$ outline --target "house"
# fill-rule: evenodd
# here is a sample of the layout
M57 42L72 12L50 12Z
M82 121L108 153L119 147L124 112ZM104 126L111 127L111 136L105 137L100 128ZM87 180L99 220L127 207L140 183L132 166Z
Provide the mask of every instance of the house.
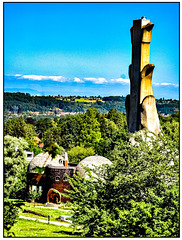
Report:
M27 184L28 190L33 190L42 191L42 201L45 202L57 203L58 202L65 202L70 200L59 193L64 193L64 189L71 189L70 185L67 179L66 174L70 177L73 177L76 171L76 165L78 164L69 164L67 154L65 151L62 155L58 155L53 160L52 157L47 153L41 153L33 158L30 162L28 166L27 173Z
M69 163L67 153L64 151L62 155L57 155L54 159L47 153L41 153L34 157L30 162L28 166L27 173L27 186L28 190L33 190L42 191L42 197L41 202L54 203L71 201L70 199L62 195L62 193L65 193L65 189L71 190L71 187L67 177L68 176L72 178L74 174L78 171L83 177L87 178L87 175L84 170L82 166L88 167L93 169L94 166L99 167L105 164L111 165L111 162L107 158L100 156L96 155L88 157L82 160L80 164L74 163Z

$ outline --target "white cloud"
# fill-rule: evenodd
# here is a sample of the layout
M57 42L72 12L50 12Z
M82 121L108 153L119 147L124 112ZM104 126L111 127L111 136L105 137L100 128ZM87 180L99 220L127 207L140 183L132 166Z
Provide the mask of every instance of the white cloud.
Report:
M25 79L41 81L42 80L50 80L60 82L72 81L70 80L72 79L61 76L55 76L37 75L20 75L22 74L8 75L7 73L7 76L14 76L20 79ZM98 77L100 78L96 78L90 77L81 79L77 77L74 77L73 82L82 83L86 81L90 81L96 84L112 83L129 84L131 80L122 78L110 79L109 81L104 78ZM161 83L157 83L153 82L153 85L156 86L168 86L179 87L179 84L169 83L164 83L166 82Z
M124 83L129 84L130 82L130 80L128 79L119 78L117 79L111 79L110 81L114 83L119 83L123 84Z
M153 82L153 85L158 86L161 84Z
M61 76L50 76L36 75L23 75L20 77L24 79L35 80L41 80L39 81L44 80L49 80L61 82L65 82L66 78Z
M170 86L179 87L179 84L167 83L155 83L154 81L153 85L158 86Z
M90 81L96 84L101 84L109 82L104 78L94 78L90 77L92 78L84 78L84 80L89 81Z
M75 77L74 80L74 82L81 83L85 82L77 77Z
M161 83L161 85L166 86L173 86L178 87L179 85L178 84L168 83Z

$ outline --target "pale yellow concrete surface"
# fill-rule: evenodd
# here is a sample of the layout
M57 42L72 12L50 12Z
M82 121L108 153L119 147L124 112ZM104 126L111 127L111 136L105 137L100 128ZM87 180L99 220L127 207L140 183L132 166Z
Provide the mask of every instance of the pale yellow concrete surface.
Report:
M156 109L155 97L153 96L149 96L145 97L142 103L141 120L141 125L145 128L146 128L150 131L156 134L160 133L159 132L159 122L158 115Z
M130 88L130 95L127 96L126 101L126 106L127 120L129 131L134 132L140 129L145 128L154 133L158 134L160 130L159 124L159 120L156 107L155 98L153 93L152 82L152 78L153 70L155 66L150 63L150 46L152 31L154 24L144 17L142 19L134 20L133 22L133 26L131 29L132 55L132 63L129 68L129 75L131 83Z

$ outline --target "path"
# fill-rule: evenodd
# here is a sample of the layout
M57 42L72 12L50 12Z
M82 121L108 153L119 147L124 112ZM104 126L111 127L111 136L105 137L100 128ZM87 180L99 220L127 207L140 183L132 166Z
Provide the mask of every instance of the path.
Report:
M75 212L72 210L60 209L61 208L53 207L39 206L34 206L36 207L43 208L54 209L62 211L71 212Z
M46 223L48 224L48 220L46 220L34 218L23 216L19 216L19 218L30 220L37 221L41 222ZM49 224L52 224L61 226L70 227L70 224L57 222L51 221L49 221Z

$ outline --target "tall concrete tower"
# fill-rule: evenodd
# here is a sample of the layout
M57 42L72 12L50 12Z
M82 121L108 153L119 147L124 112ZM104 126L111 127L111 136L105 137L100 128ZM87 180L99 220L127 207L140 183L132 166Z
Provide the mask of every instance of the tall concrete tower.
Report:
M132 56L132 63L129 67L130 89L130 94L126 98L126 108L128 128L130 132L134 132L139 130L145 128L154 133L157 134L159 133L159 120L158 116L155 102L155 98L153 94L152 83L152 78L153 70L155 66L150 63L150 47L151 37L152 31L154 24L147 20L145 16L140 19L133 21L133 25L131 29Z

